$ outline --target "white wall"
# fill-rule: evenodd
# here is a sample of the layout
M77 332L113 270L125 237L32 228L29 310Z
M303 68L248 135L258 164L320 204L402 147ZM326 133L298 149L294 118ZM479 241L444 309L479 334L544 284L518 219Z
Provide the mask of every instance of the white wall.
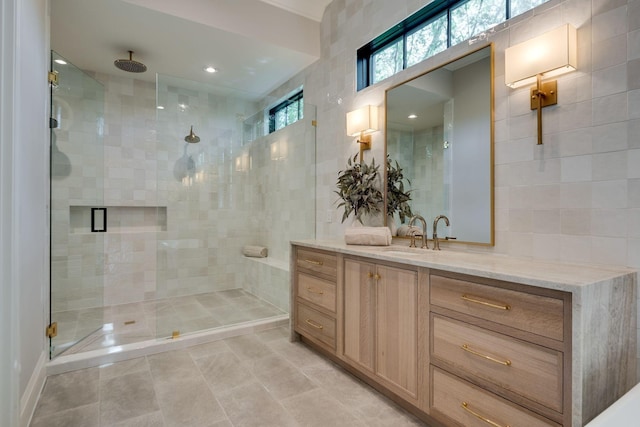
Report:
M2 0L2 96L1 100L2 116L0 185L2 192L0 203L0 226L2 285L2 313L3 327L6 332L3 346L0 424L10 426L26 423L43 379L43 362L46 351L44 331L48 281L48 144L47 111L48 95L46 75L49 55L48 16L48 0ZM25 417L19 422L21 410Z
M496 244L485 252L540 259L640 268L640 103L640 3L636 0L553 0L510 21L487 38L495 47L495 174ZM345 113L366 104L383 105L386 89L476 48L478 44L462 43L365 90L355 92L356 50L429 2L425 0L376 0L358 1L334 0L326 10L321 29L321 59L308 70L305 85L305 98L318 106L317 155L317 238L340 238L344 229L337 218L334 190L337 174L357 148L345 131ZM509 46L529 39L565 23L572 23L578 30L578 71L561 77L558 81L558 105L543 110L544 145L536 146L536 114L529 109L528 88L513 90L504 85L504 51ZM373 134L373 149L365 154L366 160L383 158L384 133ZM333 222L325 221L328 209L334 212Z
M14 121L13 104L16 96L14 84L16 73L14 65L16 36L15 31L15 1L2 0L0 12L0 79L0 324L5 325L4 345L5 351L0 351L0 425L16 426L19 412L18 387L18 371L13 366L19 355L17 341L18 337L17 324L18 315L17 306L18 287L15 285L13 253L14 240L12 229L12 221L15 215L13 209L13 149L16 130Z

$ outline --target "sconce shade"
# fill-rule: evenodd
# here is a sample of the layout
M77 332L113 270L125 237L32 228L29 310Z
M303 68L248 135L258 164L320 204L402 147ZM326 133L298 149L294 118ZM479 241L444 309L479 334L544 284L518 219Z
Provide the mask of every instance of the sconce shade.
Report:
M378 108L374 106L368 105L358 109L347 113L346 122L347 120L347 135L355 137L365 134L377 131L378 129Z
M536 77L539 73L543 78L548 78L576 70L577 66L577 33L575 28L568 23L556 29L532 39L506 49L505 54L505 82L508 87L516 88L536 83Z

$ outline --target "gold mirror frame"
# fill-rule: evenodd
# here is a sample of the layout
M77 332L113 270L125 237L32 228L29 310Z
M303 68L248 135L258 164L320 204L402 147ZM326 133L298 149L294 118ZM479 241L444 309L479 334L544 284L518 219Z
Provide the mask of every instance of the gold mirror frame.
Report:
M422 73L386 89L385 94L384 153L384 161L385 166L388 152L387 145L389 136L388 123L388 114L389 92L399 87L443 68L478 52L486 48L490 48L490 112L489 159L489 194L490 224L489 241L478 242L459 239L447 241L454 243L461 243L480 246L495 246L495 173L494 169L495 119L495 89L494 85L495 77L495 49L493 43L488 43L457 57L430 69ZM383 208L384 220L385 225L388 225L387 202L387 185L384 185L384 204ZM427 222L427 226L428 236L432 232L431 227L431 222L434 218L425 218ZM387 168L385 167L384 178L384 182L387 183ZM442 239L450 234L438 232ZM410 237L404 237L394 236L394 238L403 239L407 239ZM410 189L414 187L416 183L412 182ZM452 224L455 219L451 219Z

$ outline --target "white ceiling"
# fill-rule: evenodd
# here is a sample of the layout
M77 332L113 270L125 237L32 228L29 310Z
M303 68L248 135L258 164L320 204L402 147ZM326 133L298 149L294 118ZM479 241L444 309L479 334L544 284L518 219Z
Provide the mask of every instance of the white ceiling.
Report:
M165 74L215 86L227 87L258 96L266 94L318 59L320 54L320 22L324 11L330 0L60 0L55 0L51 3L51 48L81 69L154 81L157 73ZM147 72L140 74L127 73L116 68L113 64L114 59L128 58L128 50L134 50L133 59L148 65ZM219 68L219 72L212 74L204 73L203 68L209 65Z

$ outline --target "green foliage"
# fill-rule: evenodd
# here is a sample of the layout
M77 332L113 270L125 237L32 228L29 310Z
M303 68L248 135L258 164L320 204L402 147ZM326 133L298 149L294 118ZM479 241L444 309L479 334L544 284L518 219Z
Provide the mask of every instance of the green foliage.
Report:
M477 36L486 36L484 32L488 31L508 18L506 14L506 1L510 4L510 17L517 16L549 0L471 0L460 1L450 7L450 19L445 14L427 20L423 26L416 29L406 35L406 47L402 38L375 52L371 59L373 68L373 83L377 83L397 73L403 69L403 62L408 67L418 63L446 49L448 45L453 46ZM450 21L452 28L447 28ZM449 44L446 43L449 36Z
M404 223L406 218L411 218L413 215L409 202L411 198L410 194L411 190L405 191L403 179L405 179L402 172L402 169L396 160L395 162L395 167L387 154L387 215L392 216L397 212L402 223ZM410 185L410 180L406 179L407 183Z
M357 220L362 223L362 216L365 214L369 215L380 212L383 200L383 195L377 186L377 182L379 179L379 165L375 165L375 159L372 159L371 165L356 162L357 154L351 159L350 157L347 162L347 167L344 171L339 171L338 176L337 184L338 191L334 191L339 197L341 201L337 208L344 207L344 212L342 218L342 223L346 220L352 212Z

